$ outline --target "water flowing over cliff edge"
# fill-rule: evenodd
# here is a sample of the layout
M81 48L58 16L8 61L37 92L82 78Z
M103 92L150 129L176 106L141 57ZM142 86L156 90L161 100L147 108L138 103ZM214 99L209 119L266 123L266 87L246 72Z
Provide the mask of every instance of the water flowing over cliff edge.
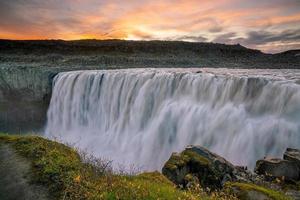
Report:
M248 70L226 69L206 69L139 69L65 72L58 74L54 79L52 96L48 113L48 118L45 132L46 136L75 144L97 156L103 157L113 160L115 164L135 165L145 170L160 170L164 163L173 151L180 151L190 144L202 145L226 158L237 165L246 165L253 169L256 160L267 155L280 156L287 147L300 148L300 70Z

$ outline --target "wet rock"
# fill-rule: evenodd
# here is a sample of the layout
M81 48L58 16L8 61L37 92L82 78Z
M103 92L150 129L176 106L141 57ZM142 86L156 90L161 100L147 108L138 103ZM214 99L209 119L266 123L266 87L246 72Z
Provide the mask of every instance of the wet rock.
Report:
M289 196L294 200L300 200L300 191L294 190L288 190L285 194Z
M296 163L292 161L279 159L275 158L264 158L266 159L258 160L256 163L255 171L257 174L264 175L268 177L272 177L279 178L285 180L299 180L299 177L300 171Z
M216 189L221 188L224 183L233 179L234 166L223 158L219 156L200 146L188 146L183 152L179 153L173 153L162 169L162 173L172 181L176 184L185 187L189 184L189 180L199 180L201 186L205 188L208 187L212 189Z
M235 180L239 182L259 183L262 183L264 178L263 177L263 176L256 174L251 171L245 166L235 166L235 169L233 173L234 175Z
M300 169L300 151L299 149L287 148L287 149L284 154L284 159L287 160L291 161L296 163L299 169Z

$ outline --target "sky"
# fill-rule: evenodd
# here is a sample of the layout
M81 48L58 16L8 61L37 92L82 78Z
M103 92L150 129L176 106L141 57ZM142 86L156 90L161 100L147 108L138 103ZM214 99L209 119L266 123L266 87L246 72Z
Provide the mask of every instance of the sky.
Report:
M292 49L300 49L300 0L155 0L49 0L0 0L0 38L5 39L63 39L67 40L86 39L115 39L138 40L177 40L197 42L208 42L232 44L238 43L250 48L260 49L265 52L274 53Z

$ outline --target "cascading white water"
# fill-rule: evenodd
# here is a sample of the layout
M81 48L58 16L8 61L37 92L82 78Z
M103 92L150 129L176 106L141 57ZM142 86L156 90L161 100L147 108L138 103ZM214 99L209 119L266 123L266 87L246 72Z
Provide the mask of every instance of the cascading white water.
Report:
M55 77L52 97L48 113L48 120L46 128L46 136L59 139L65 142L74 143L97 156L101 156L126 165L134 164L145 170L160 170L173 151L180 151L190 144L202 145L226 158L237 165L247 165L253 169L256 160L267 155L280 156L287 147L300 148L300 90L299 79L300 71L256 70L201 69L201 73L196 69L129 69L125 70L81 71L60 73Z

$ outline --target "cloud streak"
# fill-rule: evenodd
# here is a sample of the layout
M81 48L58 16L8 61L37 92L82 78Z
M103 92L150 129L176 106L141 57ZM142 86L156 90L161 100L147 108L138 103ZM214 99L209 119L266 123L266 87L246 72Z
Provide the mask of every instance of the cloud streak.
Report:
M122 39L148 40L152 39L165 40L178 40L207 42L240 43L249 47L260 49L267 52L275 52L295 48L300 48L299 28L300 22L300 1L296 0L222 0L216 1L194 0L164 0L160 1L144 0L130 0L126 1L116 0L50 0L46 1L36 0L16 0L12 1L0 0L0 38L19 39L84 39L88 38L107 39L115 38Z

